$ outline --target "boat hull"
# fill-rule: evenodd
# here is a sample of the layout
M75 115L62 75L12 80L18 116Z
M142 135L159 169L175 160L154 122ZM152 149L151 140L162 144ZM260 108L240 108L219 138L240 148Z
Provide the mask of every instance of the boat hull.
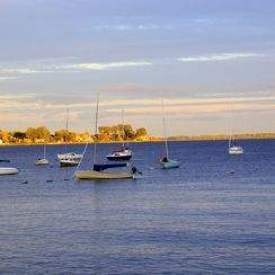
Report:
M78 165L80 161L60 161L60 167L64 168L67 167L73 167L78 166Z
M35 160L35 165L39 166L48 165L49 165L49 161L46 159L40 159L36 161Z
M107 156L106 158L110 161L127 161L131 159L133 157L130 155L128 156Z
M75 173L75 177L80 180L98 180L103 179L101 180L114 179L129 179L134 177L132 173L130 172L106 172L90 170L84 170L82 171L78 171Z
M0 168L0 176L9 175L15 175L19 173L19 170L15 168Z
M244 152L243 148L241 147L230 147L228 151L229 155L242 155Z
M163 161L160 162L162 170L163 169L170 169L179 168L179 162L174 160L169 160L165 162Z

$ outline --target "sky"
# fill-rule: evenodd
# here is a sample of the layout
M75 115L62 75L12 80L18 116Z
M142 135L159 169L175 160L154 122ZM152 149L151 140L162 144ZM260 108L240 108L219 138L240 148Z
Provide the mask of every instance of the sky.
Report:
M107 125L121 123L121 113L124 109L125 121L136 127L146 127L152 135L162 135L162 116L166 117L168 135L191 135L234 132L266 132L275 131L275 0L172 0L168 1L146 0L0 0L0 129L20 130L46 124L52 131L65 127L66 109L70 112L69 120L71 129L79 131L93 131L96 95L99 94L100 102L99 125ZM161 97L164 102L164 113L161 107Z

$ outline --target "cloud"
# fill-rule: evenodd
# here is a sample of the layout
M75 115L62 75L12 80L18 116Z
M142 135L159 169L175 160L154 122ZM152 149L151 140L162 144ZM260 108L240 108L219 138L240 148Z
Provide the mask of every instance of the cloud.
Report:
M130 31L145 31L164 30L171 30L172 28L172 26L168 25L163 25L148 23L146 24L106 24L96 25L92 26L91 30L102 31L115 31L119 32Z
M59 66L58 69L68 69L87 70L104 70L120 68L131 67L138 67L149 66L153 65L151 62L147 61L126 61L122 62L118 62L100 63L87 63L73 64L69 65Z
M12 80L17 79L17 77L1 76L0 77L0 82L2 82Z
M218 54L202 55L197 56L183 57L177 59L178 61L186 63L203 62L217 62L235 60L242 59L246 59L260 57L264 57L264 54L254 53L222 53Z
M0 74L17 75L26 75L46 73L56 73L88 71L100 71L116 69L120 69L134 67L140 67L151 66L154 64L148 61L143 60L141 61L123 61L117 62L87 63L61 64L36 64L38 63L31 64L27 64L23 67L22 65L18 66L15 65L13 68L9 67L0 67ZM10 77L5 77L2 80L6 80ZM1 80L0 76L0 82Z

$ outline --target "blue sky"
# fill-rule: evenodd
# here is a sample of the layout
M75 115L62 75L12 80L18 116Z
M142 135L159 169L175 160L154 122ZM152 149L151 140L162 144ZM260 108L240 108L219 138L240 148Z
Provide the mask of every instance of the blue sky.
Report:
M275 113L275 87L274 83L275 53L275 2L270 0L188 0L175 1L133 0L70 0L1 0L0 8L0 129L22 129L26 127L46 124L53 130L64 126L65 109L69 106L70 112L71 127L78 130L86 130L93 129L93 116L96 92L100 92L100 123L105 125L119 122L121 109L125 109L126 120L137 127L145 126L154 134L161 134L161 118L160 98L164 97L169 134L194 134L227 132L230 128L233 132L262 131L275 131L273 120Z

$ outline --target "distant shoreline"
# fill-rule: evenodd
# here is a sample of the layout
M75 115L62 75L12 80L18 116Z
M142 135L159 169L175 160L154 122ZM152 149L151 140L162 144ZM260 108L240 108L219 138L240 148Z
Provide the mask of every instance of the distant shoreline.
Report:
M228 141L228 135L218 134L214 134L213 135L209 135L187 136L172 136L168 138L169 141L180 142L204 141L212 142L219 141ZM232 139L237 140L275 140L275 133L256 133L254 134L240 134L232 135ZM143 140L139 141L137 140L115 141L107 141L109 142L103 141L97 143L101 144L111 144L134 143L156 143L163 142L164 138L149 137L148 140ZM40 146L45 143L40 142L36 143L16 142L18 143L0 143L0 147L11 146ZM69 145L83 145L88 143L90 144L94 144L94 142L76 142L62 143L58 142L52 143L46 143L46 145L55 146L68 144Z

